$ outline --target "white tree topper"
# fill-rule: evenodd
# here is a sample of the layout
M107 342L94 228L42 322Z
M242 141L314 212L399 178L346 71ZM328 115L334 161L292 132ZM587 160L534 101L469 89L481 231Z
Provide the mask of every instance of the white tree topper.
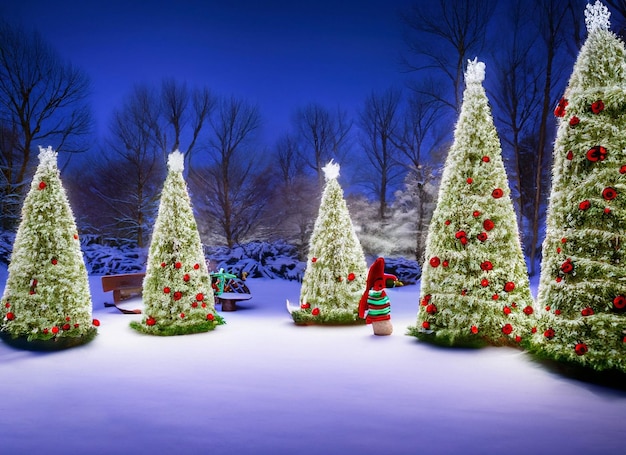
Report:
M608 30L610 26L610 13L607 7L597 0L593 5L587 4L585 11L585 21L588 32L590 33L597 30Z
M180 151L176 150L169 155L168 160L168 167L171 171L176 172L182 172L184 168L184 155Z
M340 167L339 163L334 163L332 159L326 166L322 168L324 172L326 180L337 179L339 175Z
M42 168L48 169L52 169L56 167L57 159L57 152L54 151L50 145L46 148L40 146L39 149L40 153L39 154L39 158Z
M476 57L474 60L468 60L468 64L465 76L466 84L473 83L480 84L484 81L485 77L485 65L483 62L479 62Z

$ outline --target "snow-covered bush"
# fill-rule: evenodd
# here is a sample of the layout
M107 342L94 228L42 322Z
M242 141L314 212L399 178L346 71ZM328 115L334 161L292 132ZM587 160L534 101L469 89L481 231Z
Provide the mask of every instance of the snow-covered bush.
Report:
M230 273L240 276L245 272L250 278L277 278L301 281L305 267L305 263L299 260L297 248L283 241L279 241L271 243L258 241L235 246L231 249L225 246L205 247L205 255L210 262L210 268L217 270L222 268Z
M421 278L421 268L418 262L400 257L401 258L385 258L385 272L396 276L404 285L414 284Z
M122 241L117 239L104 239L95 235L90 234L81 236L81 245L85 259L87 270L90 275L105 275L129 273L145 271L147 256L147 249L134 246L129 242Z

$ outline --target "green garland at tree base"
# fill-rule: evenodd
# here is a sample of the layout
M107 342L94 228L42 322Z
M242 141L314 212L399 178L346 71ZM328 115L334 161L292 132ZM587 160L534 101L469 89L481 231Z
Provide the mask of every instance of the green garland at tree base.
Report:
M315 325L334 326L363 325L365 324L365 320L358 317L357 313L351 310L345 311L337 310L333 310L329 312L322 312L317 315L313 315L310 311L302 310L294 310L291 314L295 324L301 326Z
M491 344L483 337L475 335L471 336L461 336L445 331L441 331L437 332L433 331L426 331L420 327L410 326L407 330L407 335L415 337L422 341L424 341L437 346L465 348L478 349L483 348Z
M79 336L61 336L41 335L41 339L31 336L14 336L8 332L0 331L0 338L8 345L20 349L34 351L58 351L86 344L93 340L97 334L97 329L92 327L85 333Z
M134 321L130 323L130 327L141 333L159 336L172 336L185 335L209 332L215 329L219 325L226 324L222 316L216 315L214 321L204 321L193 324L181 325L176 325L158 326L160 325L149 326L144 323Z

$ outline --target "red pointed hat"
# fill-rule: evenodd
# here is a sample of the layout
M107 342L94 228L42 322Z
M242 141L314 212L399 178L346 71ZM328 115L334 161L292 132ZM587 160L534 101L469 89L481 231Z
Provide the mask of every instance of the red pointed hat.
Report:
M369 290L373 288L375 283L378 278L384 281L384 259L379 256L369 268L368 275L366 283L366 287L359 302L359 317L364 319L365 315L365 311L367 308L367 302Z
M374 284L378 278L384 281L385 277L384 269L385 265L384 257L378 257L370 267L368 272L367 283L367 288L368 290L374 287Z

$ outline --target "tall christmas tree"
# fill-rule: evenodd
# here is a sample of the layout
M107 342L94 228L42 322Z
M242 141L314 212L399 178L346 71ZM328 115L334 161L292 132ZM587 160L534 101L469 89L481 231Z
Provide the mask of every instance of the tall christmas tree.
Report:
M93 339L97 332L98 320L92 320L92 305L87 272L84 262L74 217L61 181L57 164L57 154L50 148L40 148L39 163L22 209L22 217L15 240L8 270L8 277L2 301L3 319L0 323L0 333L6 342L29 349L58 349L83 344Z
M461 113L455 129L455 138L446 161L437 203L429 229L426 247L426 262L421 279L421 292L417 326L409 328L409 334L436 344L478 346L488 343L505 344L520 342L530 330L529 320L534 312L527 271L521 247L515 213L509 194L508 180L503 164L500 145L483 85L485 64L475 61L469 61L465 76L466 85Z
M354 324L362 322L358 317L358 305L366 285L367 267L363 251L354 229L341 187L337 181L339 174L339 165L331 161L324 168L326 182L313 232L310 241L309 256L302 284L300 298L300 309L291 312L294 321L298 324Z
M176 150L168 157L168 173L164 186L149 251L147 270L143 285L143 295L145 310L142 322L131 322L131 327L142 332L155 335L179 335L211 331L224 322L223 318L215 312L215 303L209 275L197 227L183 174L184 164L184 155Z
M626 52L624 45L609 29L609 11L599 2L587 6L585 12L588 35L575 64L566 92L555 110L555 115L560 118L554 150L552 191L549 204L538 295L538 304L541 314L540 324L529 349L545 357L596 370L620 370L626 373L626 253L623 243L626 224Z

